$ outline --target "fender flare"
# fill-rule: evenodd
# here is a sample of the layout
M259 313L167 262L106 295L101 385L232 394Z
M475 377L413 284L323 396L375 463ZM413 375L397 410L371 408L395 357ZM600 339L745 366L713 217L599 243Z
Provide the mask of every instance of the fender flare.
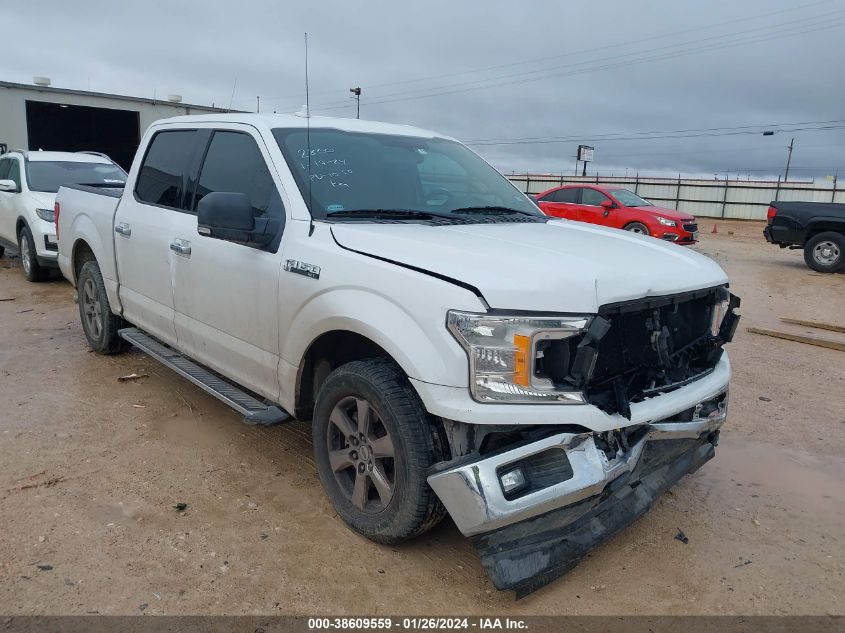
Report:
M27 220L23 215L19 215L15 222L15 237L17 241L19 235L21 227L25 227L29 228L29 224Z

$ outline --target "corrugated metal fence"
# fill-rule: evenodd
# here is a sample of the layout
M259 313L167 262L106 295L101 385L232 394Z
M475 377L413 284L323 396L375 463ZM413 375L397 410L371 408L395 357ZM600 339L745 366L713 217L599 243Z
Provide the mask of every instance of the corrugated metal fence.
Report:
M560 185L580 183L627 188L659 206L674 208L696 216L737 219L765 219L767 209L771 201L845 202L845 188L838 188L836 179L809 182L805 181L743 181L731 180L640 177L574 176L556 176L548 174L512 174L507 177L524 192L535 194Z

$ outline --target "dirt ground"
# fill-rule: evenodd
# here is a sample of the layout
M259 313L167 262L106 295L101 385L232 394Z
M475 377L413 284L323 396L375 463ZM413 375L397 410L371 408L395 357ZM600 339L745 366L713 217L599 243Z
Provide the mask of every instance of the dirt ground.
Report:
M41 284L27 284L13 259L0 260L0 614L489 614L845 614L842 590L845 564L845 353L747 333L746 326L781 327L800 334L805 328L778 324L781 316L845 323L845 275L820 275L805 268L800 251L782 251L763 242L760 223L718 222L718 234L711 234L712 220L703 220L700 251L716 259L732 277L732 289L743 298L741 328L730 350L734 368L729 418L715 459L681 482L642 519L595 552L572 572L521 601L493 588L470 545L449 521L412 543L392 548L373 544L345 528L322 493L312 460L308 424L297 422L271 429L249 428L228 408L138 352L105 358L88 352L70 285L58 279ZM118 376L147 373L147 378L119 383ZM690 538L687 545L674 538L680 528ZM184 513L173 509L176 503L188 503Z

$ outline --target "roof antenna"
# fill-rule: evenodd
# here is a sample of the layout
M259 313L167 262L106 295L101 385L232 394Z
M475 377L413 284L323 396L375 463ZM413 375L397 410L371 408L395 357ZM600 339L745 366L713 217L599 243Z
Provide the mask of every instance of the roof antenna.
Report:
M309 237L314 233L314 225L312 207L312 189L311 166L310 120L310 106L309 93L308 70L308 39L307 32L304 33L305 55L305 89L306 103L305 107L306 121L307 159L308 193L308 210L310 218L309 231Z
M231 95L229 104L227 109L226 112L231 112L232 107L236 89L237 85L237 77L236 77L233 84L233 87Z

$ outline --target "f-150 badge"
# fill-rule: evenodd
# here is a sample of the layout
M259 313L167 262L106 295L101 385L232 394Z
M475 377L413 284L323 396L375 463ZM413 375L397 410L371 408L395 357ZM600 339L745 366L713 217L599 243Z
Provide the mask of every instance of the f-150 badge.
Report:
M286 271L306 276L315 279L319 279L321 270L319 266L314 265L300 261L291 259L286 259L284 269Z

